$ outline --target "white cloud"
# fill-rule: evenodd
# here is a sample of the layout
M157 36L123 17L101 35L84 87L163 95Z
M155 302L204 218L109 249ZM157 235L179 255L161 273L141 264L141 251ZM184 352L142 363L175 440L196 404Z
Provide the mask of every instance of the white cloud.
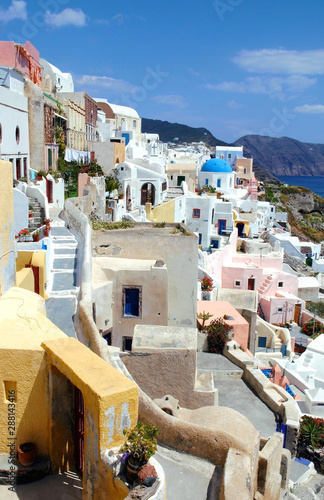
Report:
M179 107L185 107L184 98L180 95L159 95L157 96L151 97L151 100L161 104L169 105Z
M197 71L196 71L192 68L191 67L187 69L188 72L197 77L201 77L201 74Z
M284 74L294 74L298 75L307 74L311 75L324 74L324 49L304 51L292 51L280 49L263 49L253 51L243 50L232 60L237 64L244 69L250 72L261 73Z
M81 86L95 87L102 88L108 88L115 91L120 92L135 92L138 88L138 87L126 81L118 79L110 78L112 77L100 76L84 75L75 80Z
M26 2L22 0L12 0L12 2L10 6L9 6L7 10L5 10L0 7L0 21L5 23L13 20L18 19L26 20L27 18Z
M301 75L292 75L287 77L269 77L259 76L249 77L240 82L226 81L216 85L214 84L206 84L205 86L207 89L220 91L242 93L259 94L264 94L281 99L293 98L298 94L313 85L317 82L316 78L312 79Z
M127 18L128 17L120 13L118 13L110 19L106 18L94 20L98 24L103 24L107 26L121 26L126 20Z
M307 105L299 106L295 108L295 111L299 113L310 114L324 114L324 105L323 105L317 104L319 105Z
M228 107L230 107L232 109L240 109L241 107L241 105L235 101L233 100L232 100L228 102Z
M52 14L48 10L45 15L45 23L50 26L58 28L69 25L72 25L77 27L81 27L85 26L87 21L87 17L85 13L80 9L75 9L67 8L62 11L56 14Z

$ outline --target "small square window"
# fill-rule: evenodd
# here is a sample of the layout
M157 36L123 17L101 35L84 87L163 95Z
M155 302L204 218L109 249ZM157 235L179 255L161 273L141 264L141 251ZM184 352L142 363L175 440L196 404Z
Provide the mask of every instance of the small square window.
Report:
M284 284L284 282L283 281L279 281L278 283L278 287L283 288Z
M193 218L200 218L200 209L193 209Z
M240 280L236 280L234 283L234 286L237 287L241 287L241 281Z
M277 309L277 313L282 313L283 311L283 307L278 307Z
M230 153L228 153L228 159L231 159L232 158L232 154Z

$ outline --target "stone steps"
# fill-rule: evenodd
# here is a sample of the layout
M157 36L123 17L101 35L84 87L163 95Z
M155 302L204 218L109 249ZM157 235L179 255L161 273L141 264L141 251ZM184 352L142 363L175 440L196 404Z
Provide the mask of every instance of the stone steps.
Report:
M33 231L38 229L43 223L45 215L45 213L44 209L40 204L36 198L32 197L28 197L29 209L33 216L29 218L28 227L30 231Z

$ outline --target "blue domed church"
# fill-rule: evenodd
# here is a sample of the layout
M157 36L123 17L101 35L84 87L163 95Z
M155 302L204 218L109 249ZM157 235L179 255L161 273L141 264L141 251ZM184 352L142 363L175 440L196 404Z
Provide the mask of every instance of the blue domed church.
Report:
M231 167L224 159L214 158L209 160L204 163L198 176L199 188L205 185L214 187L220 190L226 190L234 188L234 173Z

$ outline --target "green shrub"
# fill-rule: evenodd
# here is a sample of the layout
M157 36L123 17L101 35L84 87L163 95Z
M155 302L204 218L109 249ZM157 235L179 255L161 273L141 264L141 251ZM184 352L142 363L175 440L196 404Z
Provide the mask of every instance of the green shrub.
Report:
M158 428L149 424L145 424L138 422L134 429L130 430L124 430L123 432L127 440L125 444L121 447L120 451L123 453L131 453L133 457L142 462L147 462L151 456L153 456L157 448L157 441L156 437L158 433Z
M299 438L299 442L307 446L311 446L314 448L319 447L323 447L324 443L324 421L319 418L314 418L310 416L304 415L300 421Z

